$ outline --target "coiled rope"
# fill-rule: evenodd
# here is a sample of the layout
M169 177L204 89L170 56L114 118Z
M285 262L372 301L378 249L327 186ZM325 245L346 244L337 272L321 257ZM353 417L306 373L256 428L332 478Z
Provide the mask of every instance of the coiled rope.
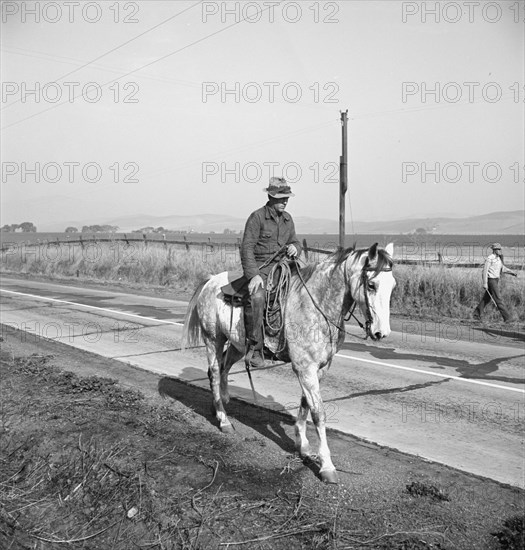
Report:
M287 295L291 279L291 271L289 263L287 259L281 259L278 263L273 266L268 274L266 290L266 301L265 316L266 324L270 332L276 335L280 332L284 325L284 310L283 306Z

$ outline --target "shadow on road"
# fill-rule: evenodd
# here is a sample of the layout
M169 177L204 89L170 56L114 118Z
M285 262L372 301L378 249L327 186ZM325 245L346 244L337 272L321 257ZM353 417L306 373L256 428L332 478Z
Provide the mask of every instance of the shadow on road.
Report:
M283 412L283 406L275 401L272 395L257 394L258 406L243 401L237 398L232 398L230 402L225 408L229 417L241 423L257 432L263 437L272 441L285 452L293 455L295 451L295 445L293 434L295 419ZM160 396L172 398L190 408L219 430L212 402L211 392L207 388L194 386L193 384L204 382L201 370L189 367L183 370L181 378L193 381L187 382L178 378L162 377L157 385ZM319 470L319 465L311 459L305 459L302 464L309 469L320 479ZM251 391L230 384L230 391L235 393L241 397L247 396L252 397ZM316 443L316 433L310 425L308 431L308 437L312 443Z
M508 360L519 358L524 356L524 354L514 355L506 357L496 358L477 364L473 364L466 360L452 358L435 355L429 355L409 353L403 353L394 348L382 347L358 343L344 343L341 349L349 351L366 352L377 359L395 361L408 360L432 363L428 367L435 369L441 369L448 367L455 369L458 374L461 378L491 381L499 381L520 384L525 382L524 378L514 378L507 376L499 376L495 374L498 370L500 364Z
M294 419L282 411L282 405L276 402L272 395L257 394L259 406L244 402L241 398L253 396L250 391L236 386L230 386L230 391L239 395L241 399L232 398L229 404L225 407L229 417L238 421L255 430L265 437L277 443L284 451L294 453L294 441L286 432L285 426L290 431L294 424ZM207 389L197 387L178 378L164 377L159 380L158 388L159 394L176 400L193 410L219 429L212 402L211 392ZM192 368L187 368L183 370L181 378L203 382L202 371ZM191 375L197 375L201 378L195 378Z

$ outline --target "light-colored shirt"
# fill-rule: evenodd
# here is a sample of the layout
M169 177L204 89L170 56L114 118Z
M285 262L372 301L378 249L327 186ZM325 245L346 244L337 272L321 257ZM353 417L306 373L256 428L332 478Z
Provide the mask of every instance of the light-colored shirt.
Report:
M501 273L514 273L506 267L505 267L499 256L495 254L490 254L487 258L485 262L482 274L483 283L486 287L488 278L500 278Z

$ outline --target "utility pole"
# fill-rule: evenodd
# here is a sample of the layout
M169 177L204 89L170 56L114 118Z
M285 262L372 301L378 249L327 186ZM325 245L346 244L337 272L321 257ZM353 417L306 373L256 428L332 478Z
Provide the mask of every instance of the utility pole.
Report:
M345 244L345 197L347 190L348 175L347 158L347 119L348 109L344 112L341 111L342 139L342 154L340 157L340 185L339 208L339 246L344 248Z

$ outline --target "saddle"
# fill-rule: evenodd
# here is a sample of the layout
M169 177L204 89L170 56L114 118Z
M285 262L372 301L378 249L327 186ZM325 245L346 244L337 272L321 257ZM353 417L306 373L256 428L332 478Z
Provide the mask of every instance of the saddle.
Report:
M250 299L248 287L249 281L241 272L228 272L228 284L220 288L223 295L224 302L234 307L243 307L248 301Z

